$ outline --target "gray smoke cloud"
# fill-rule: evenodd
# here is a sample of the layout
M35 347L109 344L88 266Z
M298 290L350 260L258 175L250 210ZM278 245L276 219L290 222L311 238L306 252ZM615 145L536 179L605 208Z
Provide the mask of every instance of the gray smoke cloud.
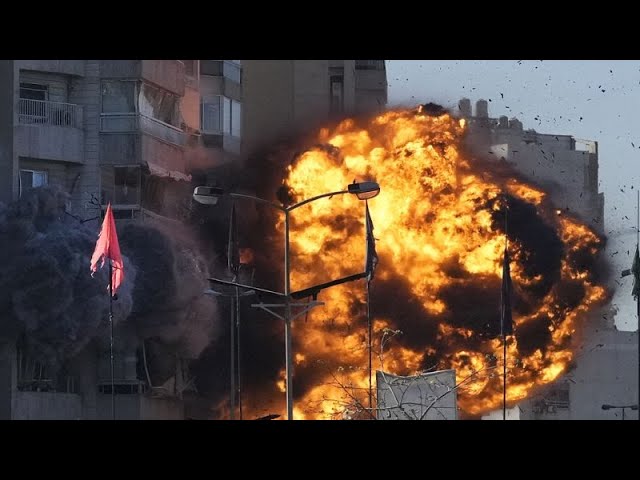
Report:
M139 334L145 338L155 338L167 346L173 346L174 352L184 358L197 358L218 333L217 324L217 306L214 298L203 294L208 287L206 279L209 275L206 262L189 230L178 222L166 221L155 221L151 219L142 224L138 223L126 225L121 232L121 249L128 252L139 271L133 293L134 301L129 321L134 324Z
M66 194L47 188L30 190L18 201L0 210L0 330L0 334L11 336L24 333L28 344L32 346L35 355L56 369L66 359L78 352L105 327L109 306L108 291L108 272L106 268L99 270L92 278L89 272L90 260L98 234L65 213ZM114 304L114 319L117 323L129 315L133 302L132 294L135 270L129 259L123 255L127 279L118 292L119 299Z
M26 192L21 199L7 206L0 205L0 335L11 338L23 333L36 358L46 362L55 370L95 339L103 348L108 335L108 270L105 266L92 277L89 270L91 257L98 237L99 225L87 226L65 212L68 195L52 188L38 188ZM118 225L118 234L125 267L125 279L113 304L116 335L130 331L143 338L151 339L162 346L161 351L175 360L175 354L195 359L216 335L216 300L203 294L207 275L206 266L196 245L188 240L187 234L170 238L172 233L165 228L146 224Z

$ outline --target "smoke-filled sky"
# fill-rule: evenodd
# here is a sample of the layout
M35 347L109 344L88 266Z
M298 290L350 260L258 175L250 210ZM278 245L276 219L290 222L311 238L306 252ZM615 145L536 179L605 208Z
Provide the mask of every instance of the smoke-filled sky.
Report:
M640 61L551 61L513 60L473 61L469 60L447 61L393 60L387 62L390 105L412 105L431 101L454 109L462 97L470 98L473 104L482 97L488 101L490 117L508 116L522 120L525 129L532 128L541 133L556 134L570 134L577 138L599 141L600 189L605 195L605 226L609 242L606 253L613 263L616 280L611 286L616 289L613 302L619 309L615 324L622 330L634 330L637 326L634 303L631 295L632 281L630 276L620 280L618 272L631 266L636 240L636 193L640 185L640 132L636 128L636 115L640 110Z

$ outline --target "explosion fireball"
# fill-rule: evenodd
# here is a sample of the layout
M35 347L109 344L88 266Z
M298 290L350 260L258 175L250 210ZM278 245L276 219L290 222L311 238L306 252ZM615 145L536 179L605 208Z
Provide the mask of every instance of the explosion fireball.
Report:
M379 261L371 287L371 305L374 322L374 368L405 376L429 369L455 368L457 374L459 407L468 415L478 415L502 405L502 348L499 333L500 290L505 239L505 209L509 210L507 232L514 294L513 305L515 335L508 340L508 403L524 400L535 388L554 381L569 366L574 354L571 340L591 311L607 297L594 272L594 263L604 241L588 227L564 214L560 216L545 192L525 182L506 163L487 162L468 154L463 146L466 123L447 114L429 115L420 107L414 110L388 111L366 121L344 120L336 128L320 130L317 146L302 153L288 169L284 183L295 201L343 188L354 180L374 180L381 184L381 194L370 202ZM324 290L320 298L327 304L294 323L295 378L293 387L296 400L295 418L336 418L349 404L367 405L368 361L364 285L361 281ZM292 286L295 290L362 271L364 262L364 204L348 194L311 203L295 212L291 224Z

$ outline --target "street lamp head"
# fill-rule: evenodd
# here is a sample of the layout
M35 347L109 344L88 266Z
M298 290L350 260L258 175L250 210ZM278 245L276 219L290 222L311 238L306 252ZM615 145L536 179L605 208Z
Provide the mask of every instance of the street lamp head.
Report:
M631 408L631 410L637 411L638 409L638 405L636 404L637 405L633 405L629 408Z
M224 189L217 187L199 186L194 189L193 198L196 202L206 205L216 205L220 197L224 194Z
M608 410L613 408L617 408L615 406L607 404L603 404L601 408L603 409L601 410Z
M378 183L374 182L362 182L358 183L354 182L348 186L348 192L357 196L361 200L367 200L376 197L380 192L380 187Z

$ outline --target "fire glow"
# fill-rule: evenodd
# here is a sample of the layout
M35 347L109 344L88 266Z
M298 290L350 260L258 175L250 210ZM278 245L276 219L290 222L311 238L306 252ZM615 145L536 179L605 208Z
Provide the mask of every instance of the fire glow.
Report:
M571 338L593 308L606 298L605 288L594 279L593 263L604 242L592 230L566 215L558 215L544 192L524 182L507 166L474 159L461 147L466 123L447 114L427 115L421 109L384 112L364 123L346 119L332 130L321 129L317 146L302 153L288 169L284 183L295 201L343 188L354 180L375 179L381 186L381 194L370 203L379 262L371 287L374 324L374 368L404 376L430 369L455 368L458 383L468 379L459 390L459 406L465 414L476 415L500 407L502 400L501 341L495 334L499 320L500 287L504 246L504 206L508 205L508 233L514 296L515 335L508 343L508 403L524 399L537 387L553 381L566 370L573 357ZM295 418L339 418L347 405L367 405L368 363L364 281L323 290L320 298L325 304L294 325L295 376L294 380ZM364 264L364 205L349 194L308 204L291 218L292 286L294 290L362 271ZM386 332L402 331L385 343Z

